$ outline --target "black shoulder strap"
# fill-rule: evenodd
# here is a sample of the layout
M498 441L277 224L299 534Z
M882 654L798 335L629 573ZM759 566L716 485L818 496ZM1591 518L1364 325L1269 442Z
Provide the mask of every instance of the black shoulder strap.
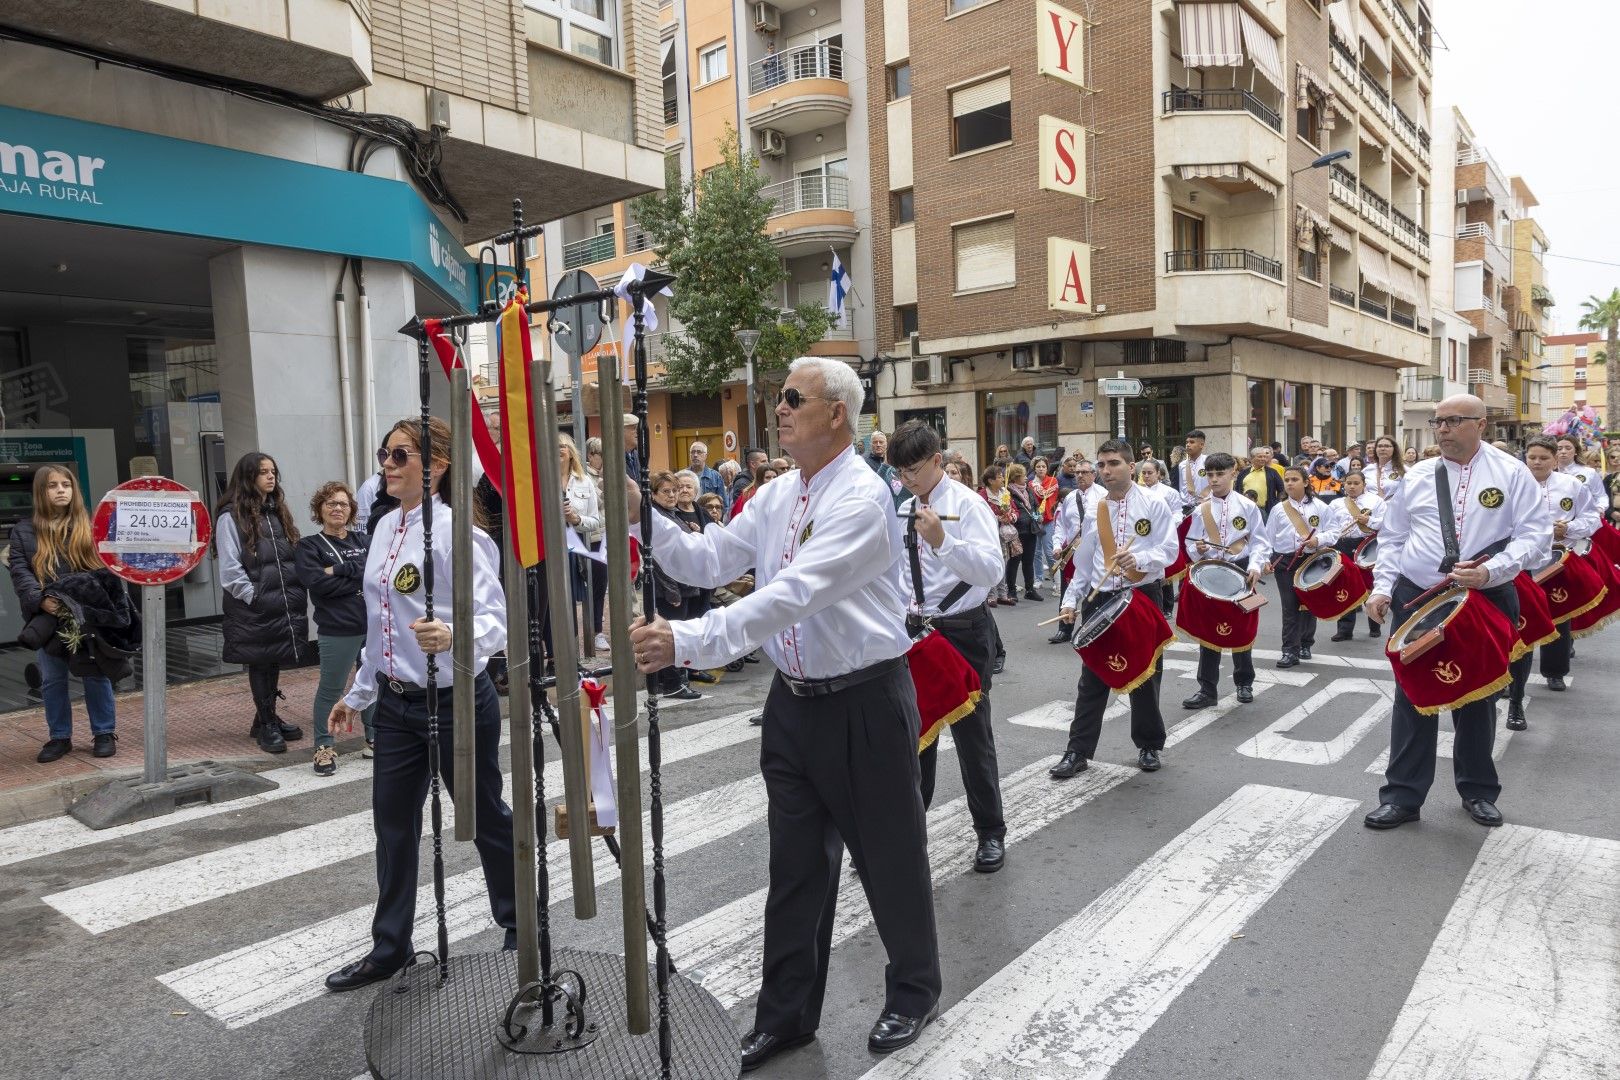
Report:
M959 581L942 599L940 605L941 614L947 613L951 606L969 591L970 587L966 582Z
M1455 567L1460 558L1460 548L1455 526L1455 509L1450 487L1448 470L1442 458L1437 461L1434 475L1439 517L1444 549L1444 555L1439 567L1441 573L1450 573Z

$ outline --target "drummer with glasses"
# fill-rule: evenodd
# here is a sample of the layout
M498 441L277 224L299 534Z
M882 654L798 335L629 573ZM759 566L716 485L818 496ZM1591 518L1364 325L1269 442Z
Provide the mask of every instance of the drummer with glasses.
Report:
M1579 478L1559 468L1557 464L1558 444L1550 435L1535 435L1526 442L1525 461L1540 490L1542 500L1553 520L1552 540L1559 545L1590 539L1601 525L1601 513L1588 488ZM1540 648L1540 671L1551 691L1563 691L1570 668L1572 638L1570 620L1557 624L1559 637ZM1510 684L1507 726L1513 730L1526 730L1527 722L1523 709L1523 697L1532 659L1528 653L1510 667L1514 681ZM1531 574L1537 573L1553 560L1556 552L1550 546L1524 568Z
M1352 559L1356 557L1357 550L1368 538L1376 535L1384 517L1386 501L1376 493L1368 490L1365 476L1358 472L1347 472L1342 482L1341 498L1329 504L1329 521L1339 533L1335 545L1341 553ZM1334 642L1353 640L1358 610L1363 608L1355 608L1338 619L1335 632L1330 640ZM1369 637L1375 639L1381 636L1381 626L1369 613L1367 617Z
M1338 534L1331 525L1329 507L1310 492L1307 470L1298 466L1289 466L1284 473L1285 498L1267 520L1265 536L1272 553L1272 562L1265 572L1275 572L1281 609L1283 654L1276 664L1277 668L1291 668L1312 657L1317 619L1301 607L1295 587L1295 573L1304 561L1319 550L1333 546Z
M1176 555L1175 519L1163 500L1143 490L1133 482L1133 454L1126 440L1110 439L1097 450L1094 465L1106 496L1081 523L1081 539L1073 560L1074 576L1063 598L1061 616L1067 622L1090 615L1120 593L1135 587L1160 606L1164 571ZM1081 674L1067 748L1058 763L1048 773L1055 779L1068 779L1085 770L1096 750L1110 691L1108 685L1087 666ZM1138 765L1145 771L1157 771L1166 736L1159 700L1163 658L1156 660L1154 674L1130 693L1131 734L1138 751Z
M1386 508L1372 594L1366 604L1370 617L1399 629L1424 591L1447 582L1478 591L1515 625L1520 610L1514 579L1550 551L1554 522L1534 477L1521 461L1483 442L1487 411L1480 397L1464 394L1440 401L1431 423L1442 455L1415 462ZM1435 773L1438 714L1421 714L1398 686L1394 700L1390 756L1379 807L1364 818L1369 829L1391 829L1418 818ZM1492 754L1496 713L1494 697L1486 697L1451 711L1456 736L1453 757L1456 787L1470 816L1481 825L1498 826L1504 821L1495 804L1501 790ZM1508 672L1488 673L1499 679Z
M1237 472L1234 456L1221 451L1208 455L1205 466L1209 487L1208 497L1195 508L1185 545L1189 558L1195 561L1216 560L1228 563L1245 572L1248 587L1252 590L1271 556L1262 516L1254 500L1234 490ZM1238 702L1252 703L1255 674L1251 652L1252 636L1248 642L1239 642L1229 649L1218 649L1200 641L1196 693L1182 702L1185 709L1201 709L1216 704L1222 651L1231 651ZM1178 626L1185 616L1187 602L1184 598ZM1189 579L1183 589L1197 588Z

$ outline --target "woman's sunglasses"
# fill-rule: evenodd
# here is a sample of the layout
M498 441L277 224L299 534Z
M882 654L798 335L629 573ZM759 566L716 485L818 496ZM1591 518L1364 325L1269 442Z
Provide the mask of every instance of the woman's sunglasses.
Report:
M419 451L402 447L395 447L391 450L387 447L376 450L376 459L379 467L384 467L391 461L396 468L403 468L412 456L421 456Z

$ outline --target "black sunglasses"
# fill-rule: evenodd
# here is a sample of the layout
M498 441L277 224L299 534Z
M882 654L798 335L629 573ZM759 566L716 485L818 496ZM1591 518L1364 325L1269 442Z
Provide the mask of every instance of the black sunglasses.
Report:
M831 402L841 401L841 399L822 396L808 395L802 393L796 388L786 388L778 392L776 400L778 406L785 401L790 409L796 411L808 400L819 400Z
M396 447L391 450L385 447L376 450L376 459L379 467L385 466L391 461L396 468L403 468L412 456L421 456L419 451L402 447Z

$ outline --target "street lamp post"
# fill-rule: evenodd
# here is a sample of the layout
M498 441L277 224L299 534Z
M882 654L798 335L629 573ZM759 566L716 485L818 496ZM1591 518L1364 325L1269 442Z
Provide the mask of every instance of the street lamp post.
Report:
M745 329L735 331L736 339L746 355L746 404L749 448L757 448L758 444L755 399L755 387L754 356L761 334L759 330Z

